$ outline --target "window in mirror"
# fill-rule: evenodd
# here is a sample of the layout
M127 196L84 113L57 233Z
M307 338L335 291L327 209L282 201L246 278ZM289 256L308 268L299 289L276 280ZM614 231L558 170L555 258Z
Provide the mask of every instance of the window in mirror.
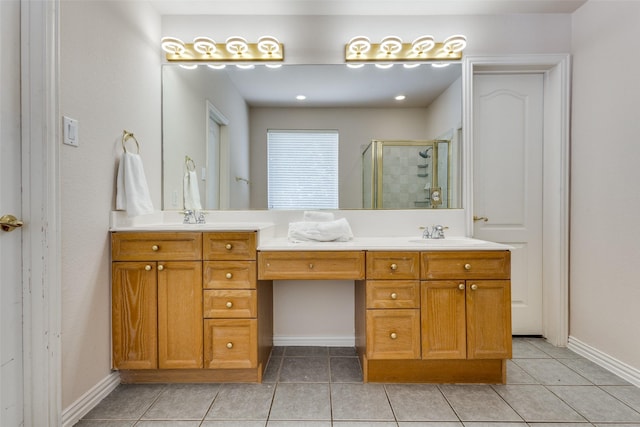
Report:
M339 201L338 194L338 144L339 138L338 131L330 130L315 131L311 130L269 130L267 134L268 180L268 203L269 209L337 209Z

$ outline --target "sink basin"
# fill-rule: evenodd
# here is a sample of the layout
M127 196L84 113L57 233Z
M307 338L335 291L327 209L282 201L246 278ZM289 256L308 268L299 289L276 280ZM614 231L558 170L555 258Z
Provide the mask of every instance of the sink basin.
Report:
M486 244L485 241L471 238L459 237L447 238L442 239L429 239L417 238L408 240L411 243L418 243L422 244L426 246L447 247L468 246L472 246Z

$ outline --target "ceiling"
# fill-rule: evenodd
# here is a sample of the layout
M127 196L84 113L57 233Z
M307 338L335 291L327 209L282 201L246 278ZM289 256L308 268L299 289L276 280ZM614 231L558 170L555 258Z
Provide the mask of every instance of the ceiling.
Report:
M459 15L533 13L572 13L587 1L585 0L150 0L161 15L417 15Z

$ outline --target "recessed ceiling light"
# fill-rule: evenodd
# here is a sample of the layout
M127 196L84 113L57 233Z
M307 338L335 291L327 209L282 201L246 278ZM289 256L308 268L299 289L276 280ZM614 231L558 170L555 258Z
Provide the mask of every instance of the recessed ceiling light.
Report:
M394 100L401 101L406 99L406 96L404 95L397 95Z
M306 99L306 96L304 95L298 95L297 94L296 99L301 101Z

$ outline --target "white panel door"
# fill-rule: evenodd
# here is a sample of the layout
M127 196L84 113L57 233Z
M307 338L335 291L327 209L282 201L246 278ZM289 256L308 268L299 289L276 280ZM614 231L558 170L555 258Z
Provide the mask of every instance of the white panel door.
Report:
M4 1L0 2L0 53L0 135L0 217L11 214L20 219L21 211L21 169L20 96L20 2L16 0ZM8 232L0 229L0 416L0 426L20 426L24 424L23 403L22 305L22 263L21 228Z
M473 124L474 128L473 151L473 212L475 220L473 234L475 238L508 244L515 248L512 252L512 318L514 335L542 334L542 211L543 97L543 74L480 74L473 77Z

